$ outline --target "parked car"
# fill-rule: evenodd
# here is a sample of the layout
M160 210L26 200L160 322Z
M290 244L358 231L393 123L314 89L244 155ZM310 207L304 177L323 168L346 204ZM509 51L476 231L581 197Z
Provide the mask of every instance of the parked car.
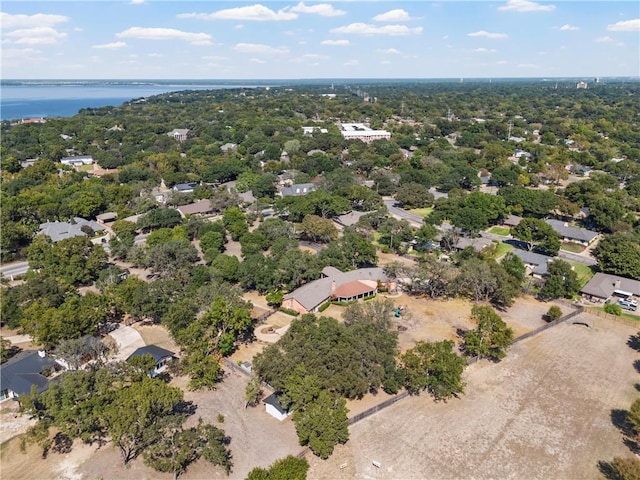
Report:
M620 307L626 310L632 311L636 311L637 309L637 303L636 301L624 300L619 300L617 303Z

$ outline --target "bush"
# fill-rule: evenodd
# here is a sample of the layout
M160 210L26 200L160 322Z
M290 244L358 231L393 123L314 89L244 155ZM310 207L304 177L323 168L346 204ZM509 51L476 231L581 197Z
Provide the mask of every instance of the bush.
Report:
M279 310L280 311L287 314L294 316L298 316L300 314L297 311L289 308L284 307L280 307Z
M331 307L331 301L327 301L318 308L319 313L320 312L324 312L330 305Z
M549 322L551 322L557 320L562 316L562 312L560 308L558 306L554 305L549 308L549 309L545 315L545 319Z
M620 316L622 315L622 310L620 306L615 304L606 304L604 307L604 311L609 314Z

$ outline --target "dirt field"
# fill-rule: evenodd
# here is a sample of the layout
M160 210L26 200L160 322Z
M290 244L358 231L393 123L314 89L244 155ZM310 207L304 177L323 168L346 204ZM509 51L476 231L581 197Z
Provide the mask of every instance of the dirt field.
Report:
M627 409L638 394L634 387L638 375L632 364L640 355L627 346L626 342L636 329L591 316L595 328L566 324L562 324L515 345L505 360L496 364L485 361L469 366L465 374L467 384L465 396L445 403L435 403L426 395L408 398L350 428L351 440L344 446L340 446L328 461L307 456L312 466L308 476L312 479L419 479L464 478L529 479L540 478L581 479L602 478L596 466L599 460L609 460L617 455L630 455L619 431L612 423L611 414L613 409ZM380 462L380 469L373 466L372 461Z

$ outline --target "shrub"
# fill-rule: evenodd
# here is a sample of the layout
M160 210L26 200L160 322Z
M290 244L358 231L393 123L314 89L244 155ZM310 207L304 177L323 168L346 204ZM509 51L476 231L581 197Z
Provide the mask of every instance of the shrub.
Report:
M330 305L331 307L331 301L327 301L318 308L319 313L320 312L324 312Z
M294 316L298 316L300 314L297 311L289 308L284 307L280 307L279 310L280 311L287 314Z
M549 309L545 315L545 319L550 322L557 320L562 316L562 312L560 308L558 306L554 305L549 308Z
M620 316L622 315L622 310L620 306L615 304L606 304L604 307L604 311L609 314Z

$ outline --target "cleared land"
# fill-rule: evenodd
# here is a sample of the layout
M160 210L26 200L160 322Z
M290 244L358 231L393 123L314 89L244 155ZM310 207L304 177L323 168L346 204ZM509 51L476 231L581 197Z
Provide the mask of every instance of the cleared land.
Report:
M619 430L612 422L612 412L627 409L638 394L634 387L638 375L633 365L640 355L626 344L630 335L637 333L636 329L589 315L593 328L578 325L562 324L515 345L505 360L496 364L483 361L468 367L465 376L467 383L465 396L445 403L435 403L426 395L408 398L351 427L351 440L325 462L309 455L311 467L309 479L408 479L475 478L518 479L551 478L574 479L601 478L597 465L598 460L609 460L617 455L630 455ZM380 469L373 466L372 461L380 462Z

